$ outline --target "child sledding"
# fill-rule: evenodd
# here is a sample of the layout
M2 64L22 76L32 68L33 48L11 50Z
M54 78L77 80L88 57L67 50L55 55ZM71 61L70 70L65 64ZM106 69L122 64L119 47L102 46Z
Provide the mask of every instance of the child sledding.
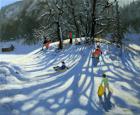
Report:
M68 68L65 63L64 61L63 61L61 66L59 66L53 67L55 71L64 71L68 69Z
M99 45L98 45L95 51L92 52L92 58L100 59L99 58L101 54L102 56L102 52Z
M1 51L4 52L10 52L14 50L15 48L11 43L11 46L7 48L2 48Z

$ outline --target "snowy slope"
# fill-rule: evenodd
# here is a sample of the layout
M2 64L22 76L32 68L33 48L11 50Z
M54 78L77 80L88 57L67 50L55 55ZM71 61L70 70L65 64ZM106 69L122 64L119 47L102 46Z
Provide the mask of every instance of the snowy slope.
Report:
M71 46L68 45L61 51L56 50L55 47L45 51L37 52L41 49L38 49L28 54L24 55L14 55L14 59L11 55L6 55L0 54L1 57L0 68L0 115L40 115L94 115L139 115L140 111L140 91L139 93L140 85L140 60L140 53L136 51L131 52L133 51L126 49L121 56L120 49L119 49L112 45L106 44L102 44L103 55L100 59L100 62L98 62L91 57L91 52L96 46L83 44L78 46L73 45ZM101 77L102 73L106 73L108 75L110 86L113 90L113 94L110 99L106 98L102 103L100 103L97 95L97 90L102 78ZM61 65L61 61L65 61L69 69L64 72L55 72L53 69L54 66Z

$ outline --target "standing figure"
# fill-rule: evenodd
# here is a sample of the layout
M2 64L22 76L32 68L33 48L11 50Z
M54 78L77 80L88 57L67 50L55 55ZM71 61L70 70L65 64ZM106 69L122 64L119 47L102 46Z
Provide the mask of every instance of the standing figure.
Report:
M108 89L108 92L110 92L108 79L105 73L104 75L103 73L102 78L103 76L101 83L103 86L104 84L104 93L106 93L106 89Z
M72 44L72 32L69 32L69 34L70 44Z

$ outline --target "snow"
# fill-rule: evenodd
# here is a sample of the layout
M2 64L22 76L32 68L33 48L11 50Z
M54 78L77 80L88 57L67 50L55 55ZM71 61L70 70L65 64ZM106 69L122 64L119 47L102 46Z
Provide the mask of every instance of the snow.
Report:
M19 55L23 55L22 56L31 52L40 47L40 44L34 45L27 45L23 44L23 42L24 41L20 40L16 42L10 41L12 42L1 42L0 45L0 49L2 48L7 48L11 46L11 43L15 48L16 49L12 52L1 52L1 49L0 52L0 54L4 54L2 56L5 54L6 54L10 55L8 54L13 54L11 56L15 55L15 56ZM8 56L6 55L4 55L6 56Z
M1 115L65 115L106 115L138 115L140 112L140 91L139 93L140 85L140 60L140 55L139 51L137 51L140 47L137 41L140 39L135 39L134 42L126 42L126 45L130 46L133 44L132 48L137 49L133 51L127 49L123 50L122 56L120 50L120 49L110 44L106 44L102 43L101 48L103 51L103 55L98 63L95 59L91 58L91 51L93 51L95 47L94 45L88 45L84 44L80 45L67 45L64 49L60 51L56 50L56 43L52 44L50 49L38 52L41 48L40 49L39 45L33 46L29 46L18 44L14 44L18 49L10 53L0 53L0 112ZM101 77L103 73L106 73L109 79L109 84L113 92L111 99L105 99L101 104L97 95L97 91L102 79ZM65 61L69 69L63 72L55 72L53 69L54 66L61 65L61 61ZM138 47L134 47L135 44Z

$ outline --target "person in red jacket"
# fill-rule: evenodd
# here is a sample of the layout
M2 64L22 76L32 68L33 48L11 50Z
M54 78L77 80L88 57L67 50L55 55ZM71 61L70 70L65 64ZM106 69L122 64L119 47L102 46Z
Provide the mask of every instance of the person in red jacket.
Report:
M94 57L98 59L99 59L99 57L102 53L102 52L99 45L98 45L96 49L92 54L92 57Z
M45 45L46 48L48 49L50 46L51 41L52 40L48 39Z
M47 50L50 46L51 40L46 38L45 36L44 39L44 40L42 49L42 51L44 46Z
M70 32L69 31L69 36L70 42L68 43L72 44L72 34L74 33Z

